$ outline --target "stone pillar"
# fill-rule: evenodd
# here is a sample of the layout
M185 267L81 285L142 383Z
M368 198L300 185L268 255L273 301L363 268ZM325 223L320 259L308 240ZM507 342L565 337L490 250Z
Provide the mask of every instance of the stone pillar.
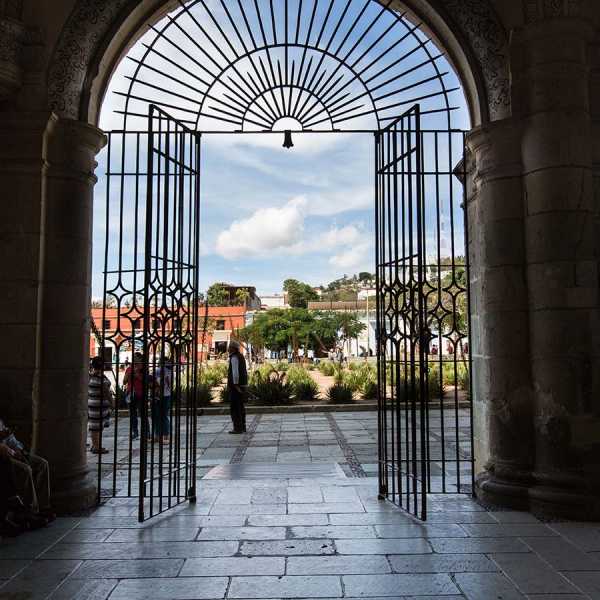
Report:
M0 238L0 336L0 416L8 421L22 439L29 445L32 440L32 399L38 394L39 357L38 346L40 322L42 257L43 251L43 229L42 200L44 185L46 134L51 116L49 112L34 113L0 113L0 179L1 199Z
M514 35L513 106L522 123L522 153L525 200L525 238L526 242L531 364L533 395L535 456L534 483L529 492L531 508L536 511L576 518L600 518L600 424L597 406L600 390L600 336L598 301L598 255L594 224L591 151L590 84L587 49L592 34L590 21L573 17L560 17L532 23Z
M530 390L528 297L527 292L521 157L519 124L508 118L476 129L468 136L467 142L474 169L470 169L468 191L469 245L472 315L475 463L478 495L485 501L520 508L527 507L527 494L533 468L532 402Z
M48 459L51 466L53 502L61 510L71 510L91 505L95 498L95 481L89 480L86 458L87 392L91 280L93 196L95 156L105 143L105 136L96 128L80 122L54 117L50 123L47 136L47 153L43 202L44 244L42 268L39 355L39 392L34 400L33 419L33 445L35 450Z

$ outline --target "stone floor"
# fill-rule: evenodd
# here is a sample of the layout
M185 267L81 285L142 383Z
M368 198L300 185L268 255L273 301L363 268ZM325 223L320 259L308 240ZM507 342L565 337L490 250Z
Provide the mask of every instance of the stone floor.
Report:
M216 465L253 462L276 463L303 463L338 462L348 477L377 476L377 416L376 412L351 412L268 414L248 415L248 433L242 437L227 434L232 424L228 416L201 416L198 420L198 476L203 476ZM458 430L452 406L446 409L443 415L436 409L429 416L429 445L431 490L436 492L449 491L466 491L470 483L470 420L467 410L458 409ZM130 449L128 419L120 418L116 446L117 467L115 491L119 495L137 486L137 470L139 462L139 443L134 441ZM107 494L112 495L113 481L113 453L102 457L103 488ZM114 451L114 425L104 433L103 445ZM185 446L185 425L181 423L181 446ZM457 479L457 454L459 459L460 482ZM97 458L89 454L89 463L94 464Z
M371 416L335 415L337 427L324 415L313 415L316 422L302 429L311 419L294 415L261 417L254 433L242 438L225 434L226 421L216 417L206 418L201 431L204 440L197 503L180 505L141 524L137 520L136 498L112 498L88 516L60 519L46 529L0 542L0 598L4 600L72 599L81 600L152 600L328 598L510 600L520 598L543 600L600 599L600 524L562 523L545 524L526 513L488 511L464 494L433 494L428 497L429 517L425 524L407 515L390 503L377 500L377 479L372 477L373 451L357 451L374 443ZM287 442L296 437L302 440L302 460L285 460ZM341 431L364 473L356 474L348 461L348 449L338 435ZM327 475L323 477L304 477L319 470ZM219 444L234 439L237 446Z

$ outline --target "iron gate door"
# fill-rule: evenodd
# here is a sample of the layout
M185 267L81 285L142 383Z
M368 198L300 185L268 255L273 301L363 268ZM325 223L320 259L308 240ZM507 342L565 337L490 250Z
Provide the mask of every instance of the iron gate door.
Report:
M465 134L460 130L422 130L420 126L420 107L416 105L375 136L377 336L378 364L379 493L419 518L427 519L427 493L447 494L473 492L473 428L471 372L467 237Z
M424 407L426 387L423 275L424 263L422 251L424 229L422 203L423 197L421 158L420 112L418 104L376 135L376 264L377 310L379 452L379 493L418 517L426 518L426 449Z
M199 304L198 289L200 182L200 134L190 130L156 106L152 104L149 108L148 131L148 162L145 231L144 313L143 322L143 363L146 375L143 381L145 401L141 403L140 461L138 518L141 522L186 500L195 501L197 432L196 397Z

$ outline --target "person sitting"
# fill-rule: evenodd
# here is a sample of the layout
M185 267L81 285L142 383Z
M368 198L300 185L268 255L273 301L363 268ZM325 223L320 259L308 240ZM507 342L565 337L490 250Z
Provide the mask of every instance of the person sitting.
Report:
M54 520L56 516L50 507L50 490L49 467L47 461L31 452L18 440L13 432L5 424L0 418L0 460L3 464L3 470L11 488L16 493L8 498L9 505L14 511L27 513L32 517L27 520L28 528L44 525Z
M92 441L91 450L92 454L106 454L108 450L100 447L100 438L101 430L108 427L110 423L110 415L113 404L113 399L110 382L103 372L104 363L102 357L96 356L91 361L88 388L88 426L91 436Z

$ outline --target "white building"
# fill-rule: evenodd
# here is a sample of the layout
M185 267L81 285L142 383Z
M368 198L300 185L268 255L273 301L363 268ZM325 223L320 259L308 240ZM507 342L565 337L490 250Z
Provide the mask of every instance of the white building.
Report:
M284 309L290 308L287 302L287 294L282 292L268 295L262 295L260 296L262 308L267 309L279 308Z

